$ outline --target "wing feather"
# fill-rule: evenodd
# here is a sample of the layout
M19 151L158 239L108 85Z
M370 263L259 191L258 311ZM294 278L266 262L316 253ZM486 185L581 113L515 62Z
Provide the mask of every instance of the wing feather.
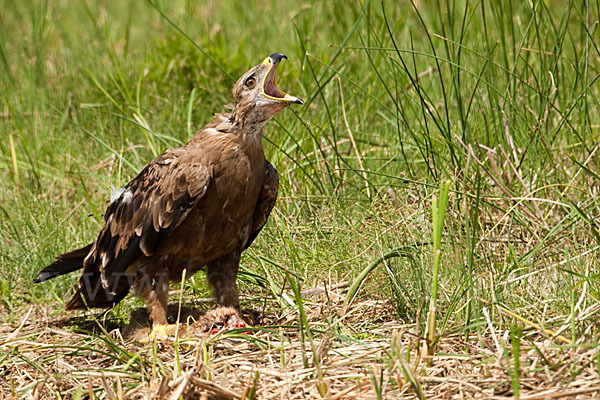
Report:
M117 277L124 273L128 266L141 255L150 256L155 252L165 235L184 221L189 212L206 193L210 180L210 170L198 163L190 164L180 160L181 153L173 151L158 157L139 173L125 188L122 194L108 206L105 215L105 224L84 262L84 272L93 272L97 271L101 272L103 287L109 287Z
M265 165L265 176L253 217L251 232L244 248L245 249L251 245L258 235L266 223L269 216L276 202L278 192L279 180L277 169L270 163L266 160Z

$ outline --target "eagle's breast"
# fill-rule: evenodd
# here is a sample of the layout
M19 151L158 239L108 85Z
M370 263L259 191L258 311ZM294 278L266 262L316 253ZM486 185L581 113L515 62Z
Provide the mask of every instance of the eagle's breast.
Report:
M204 151L203 158L207 160L212 176L205 195L190 213L185 221L161 248L167 249L175 257L182 260L193 257L203 259L207 262L244 246L249 236L252 223L252 219L264 178L265 160L260 138L244 137L210 129L207 133L202 147Z

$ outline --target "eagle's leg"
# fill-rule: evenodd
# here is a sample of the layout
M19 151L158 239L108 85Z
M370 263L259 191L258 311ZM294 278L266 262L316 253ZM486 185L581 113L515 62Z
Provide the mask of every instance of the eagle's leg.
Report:
M203 323L208 326L213 326L213 330L228 329L242 328L248 324L241 314L236 282L237 275L239 267L241 252L235 251L207 264L207 279L214 292L217 302L221 307L206 314Z
M241 253L239 251L235 251L207 264L207 279L211 287L213 288L217 303L225 307L231 307L240 312L239 298L237 290L236 281L239 265Z
M168 274L162 272L145 275L139 274L135 284L134 293L146 303L152 325L152 331L149 338L174 336L177 331L177 324L168 324L167 315L169 280Z

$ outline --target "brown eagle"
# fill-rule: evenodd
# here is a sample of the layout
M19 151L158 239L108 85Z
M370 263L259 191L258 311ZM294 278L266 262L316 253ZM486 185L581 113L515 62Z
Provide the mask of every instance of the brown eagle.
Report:
M153 160L115 196L105 212L103 228L94 242L82 248L60 255L56 261L39 272L35 282L41 282L83 268L76 292L66 306L66 310L85 309L89 307L109 308L122 300L130 290L146 302L155 333L167 334L173 330L167 328L167 306L169 281L181 281L184 270L187 278L206 266L208 280L220 305L240 311L236 282L241 253L251 245L265 224L276 201L278 186L278 171L265 159L262 143L262 132L266 123L292 103L303 104L301 99L284 93L276 86L276 70L284 54L274 53L244 74L233 87L234 107L230 114L218 114L184 146L164 153Z

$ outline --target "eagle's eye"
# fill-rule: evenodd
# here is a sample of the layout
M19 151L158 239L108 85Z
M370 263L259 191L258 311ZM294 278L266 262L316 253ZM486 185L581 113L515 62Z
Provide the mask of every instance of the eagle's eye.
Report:
M245 80L245 86L251 89L256 85L256 81L254 77L252 75Z

